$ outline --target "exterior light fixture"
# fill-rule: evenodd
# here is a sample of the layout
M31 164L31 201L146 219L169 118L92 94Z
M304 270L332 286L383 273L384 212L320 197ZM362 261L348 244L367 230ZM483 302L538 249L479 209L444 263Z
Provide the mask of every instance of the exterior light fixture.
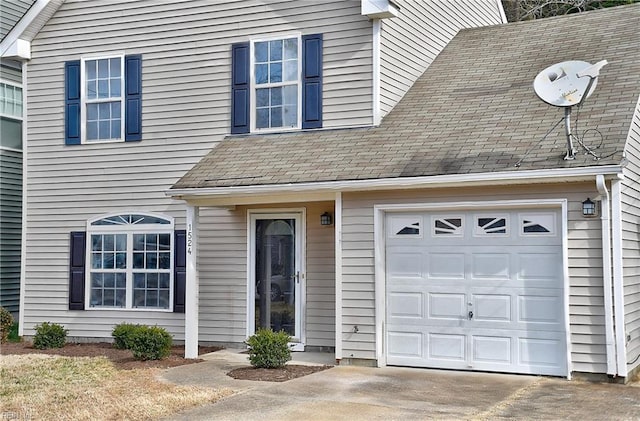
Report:
M326 212L324 212L320 217L320 219L321 225L326 226L332 225L332 217L330 213Z
M596 216L597 212L597 210L596 203L594 202L589 198L586 199L586 200L582 202L582 213L584 217L592 217Z

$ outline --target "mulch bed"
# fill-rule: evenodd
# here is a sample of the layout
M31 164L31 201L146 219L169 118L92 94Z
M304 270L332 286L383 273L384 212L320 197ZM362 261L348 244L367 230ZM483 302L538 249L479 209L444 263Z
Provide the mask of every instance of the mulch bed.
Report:
M237 368L226 374L235 379L244 380L282 382L311 374L331 368L333 366L317 366L295 365L286 365L285 367L274 369L247 367Z
M134 359L131 351L117 349L110 343L68 343L62 348L46 349L42 350L34 348L30 342L21 342L19 343L7 343L0 345L0 355L46 354L73 357L98 357L103 356L109 359L117 368L125 370L152 368L168 368L205 361L201 359L184 359L184 345L172 346L171 355L161 360L141 361ZM289 365L278 369L259 369L252 367L244 367L233 370L227 374L232 378L244 380L282 382L331 368L331 366L318 366ZM199 355L217 351L224 348L212 346L199 346Z
M47 354L60 355L72 357L96 357L103 356L109 359L117 368L126 370L148 368L168 368L205 361L201 359L184 359L184 346L178 345L172 347L170 356L162 360L142 361L134 360L131 350L122 350L114 348L112 344L108 343L68 343L62 348L41 350L34 348L30 342L22 342L18 343L5 343L0 346L0 355L19 354ZM221 347L207 346L199 346L199 355L217 351L222 349Z

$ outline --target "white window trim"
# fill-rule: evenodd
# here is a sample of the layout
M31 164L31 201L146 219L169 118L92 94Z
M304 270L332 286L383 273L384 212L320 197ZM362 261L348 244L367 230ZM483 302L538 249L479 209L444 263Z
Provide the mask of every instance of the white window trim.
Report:
M0 117L14 120L22 122L24 118L24 93L22 84L17 83L4 79L0 78L0 83L14 87L20 89L21 91L22 103L21 101L22 109L22 113L18 116L4 113L0 112Z
M90 144L119 143L125 141L125 118L126 114L125 105L125 87L126 83L125 72L125 57L124 53L112 53L114 54L90 55L81 57L80 63L80 97L81 107L80 111L81 139L81 144ZM114 58L120 58L121 68L121 90L120 94L121 110L121 128L120 139L107 139L103 140L99 139L91 141L88 141L86 137L86 109L87 103L116 102L111 98L94 100L87 102L86 93L86 85L85 62L103 59L111 59Z
M0 78L0 83L12 86L21 89L22 105L22 112L20 116L18 116L2 113L0 111L0 118L10 119L11 120L18 121L22 124L22 128L23 136L24 137L25 128L24 123L24 118L26 105L25 102L23 85L19 83L14 82L4 79ZM4 150L16 152L23 153L24 147L24 138L22 141L23 149L20 149L3 146L0 146L0 150Z
M85 309L91 311L130 311L173 312L174 295L175 247L174 229L175 225L173 217L165 215L147 212L125 211L98 216L88 220L86 226L85 265ZM130 264L126 269L126 298L124 307L91 306L91 243L91 235L108 235L119 234L127 234L127 262L132 262L133 254L133 234L169 234L170 238L169 299L169 307L165 309L148 307L133 307L133 268ZM127 214L133 214L161 218L171 222L167 224L139 224L117 225L90 225L94 222L102 219Z
M299 31L295 33L289 33L265 37L253 37L249 39L250 49L250 115L250 133L269 133L300 130L302 126L302 63L303 59L302 54L302 35ZM298 42L298 55L297 66L298 80L297 84L298 88L297 109L297 123L296 127L256 128L256 93L255 71L254 46L256 42L266 42L268 41L290 39L288 38L297 38ZM280 83L268 83L259 86L262 88L266 88L292 85L294 83L282 82Z

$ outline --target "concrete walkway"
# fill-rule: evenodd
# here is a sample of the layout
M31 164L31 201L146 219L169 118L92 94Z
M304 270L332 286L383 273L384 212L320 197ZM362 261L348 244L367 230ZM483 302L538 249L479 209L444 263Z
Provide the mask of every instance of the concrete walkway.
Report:
M234 390L235 394L217 403L196 408L166 420L353 420L408 420L441 419L489 420L495 419L608 420L640 420L640 388L638 384L628 385L590 383L542 377L403 368L371 368L348 366L337 367L300 378L280 383L235 380L225 375L230 369L248 365L247 356L230 349L206 355L207 362L182 366L168 370L164 375L165 379L177 384L206 386L215 388L226 387ZM313 363L321 358L325 364L331 360L331 354L295 353L294 358L307 360L294 363Z

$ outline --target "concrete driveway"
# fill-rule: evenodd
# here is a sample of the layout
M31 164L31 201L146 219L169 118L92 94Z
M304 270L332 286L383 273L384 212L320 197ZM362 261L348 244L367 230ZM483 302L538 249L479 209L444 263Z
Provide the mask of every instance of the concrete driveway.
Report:
M492 420L496 419L593 420L640 420L640 385L602 384L541 377L403 368L371 368L348 366L337 367L283 383L258 382L234 380L225 375L229 370L247 364L245 354L223 351L211 354L207 362L173 368L165 373L165 379L174 383L215 387L227 387L235 390L235 394L217 403L193 409L166 420L414 420L435 419Z

